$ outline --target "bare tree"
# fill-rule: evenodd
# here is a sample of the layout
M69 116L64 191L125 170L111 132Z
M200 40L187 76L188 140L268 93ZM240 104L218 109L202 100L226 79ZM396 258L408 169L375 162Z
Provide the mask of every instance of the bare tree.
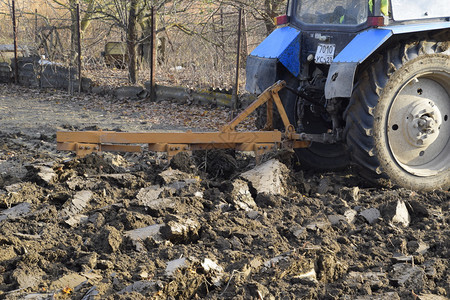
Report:
M89 26L91 19L95 13L94 6L97 0L84 0L80 2L80 0L46 0L47 4L53 7L57 7L60 9L67 10L70 14L70 18L71 22L70 26L71 32L71 63L76 59L77 37L78 33L77 28L77 13L76 9L78 4L81 7L85 6L87 8L83 10L83 16L81 16L81 26L80 28L82 36L86 30Z
M280 10L285 9L286 1L287 0L265 0L264 3L264 19L266 26L267 32L271 32L275 29L274 18L279 14Z
M275 28L274 18L280 14L280 13L284 12L286 8L287 0L263 0L265 1L257 0L228 0L223 2L224 3L245 8L248 12L252 14L255 19L258 20L264 21L267 32L268 33L272 32Z
M129 16L128 20L127 33L127 45L129 57L129 65L128 63L129 71L129 79L131 84L136 84L137 80L137 56L136 52L137 34L137 24L138 2L140 0L130 0Z

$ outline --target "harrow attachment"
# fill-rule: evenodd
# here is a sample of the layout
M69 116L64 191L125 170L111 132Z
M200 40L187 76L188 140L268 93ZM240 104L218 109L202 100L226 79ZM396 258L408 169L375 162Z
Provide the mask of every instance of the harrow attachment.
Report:
M57 150L74 151L78 157L82 157L91 153L104 151L119 152L142 152L142 145L147 144L150 151L161 152L166 152L169 159L180 152L188 151L218 149L234 149L240 151L254 151L257 158L267 152L283 148L293 149L309 147L310 141L302 140L302 136L296 133L294 127L289 121L278 93L287 84L283 81L279 81L265 91L249 106L231 121L216 132L171 132L167 133L155 132L140 133L124 132L100 131L57 132ZM267 102L267 117L266 125L263 131L255 131L239 132L235 130L239 124L260 106ZM285 126L285 133L273 129L273 108L274 102Z

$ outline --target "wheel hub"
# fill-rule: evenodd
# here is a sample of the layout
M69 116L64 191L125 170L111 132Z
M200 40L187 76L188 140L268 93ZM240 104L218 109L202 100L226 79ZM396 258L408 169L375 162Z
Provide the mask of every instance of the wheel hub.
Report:
M439 129L442 122L442 117L440 112L436 105L430 100L426 101L420 100L413 104L407 118L406 118L406 123L404 127L407 131L407 140L410 145L423 148L423 147L427 147L435 141L439 135Z
M450 103L449 99L450 87L447 74L438 72L418 76L404 85L396 97L390 109L386 131L390 149L393 156L399 165L405 170L412 174L419 176L429 176L448 167L449 158L450 134Z

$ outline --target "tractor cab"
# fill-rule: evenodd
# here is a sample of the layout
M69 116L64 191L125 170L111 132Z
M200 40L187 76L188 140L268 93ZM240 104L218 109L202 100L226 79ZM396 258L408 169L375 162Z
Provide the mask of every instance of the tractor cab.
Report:
M336 25L340 26L357 25L366 23L369 15L369 4L367 0L347 0L335 1L319 0L317 1L295 1L291 11L294 22L301 24L320 25ZM373 12L373 5L370 6Z

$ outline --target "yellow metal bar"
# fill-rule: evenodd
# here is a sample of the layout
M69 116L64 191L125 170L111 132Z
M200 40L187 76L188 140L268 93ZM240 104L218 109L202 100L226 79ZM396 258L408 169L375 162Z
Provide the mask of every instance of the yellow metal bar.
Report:
M176 147L179 145L169 144L149 144L148 147L149 150L157 152L166 152L169 146L175 149L171 149L168 150L174 151L178 150L187 151L206 150L219 149L235 149L238 151L246 151L265 150L273 150L277 148L281 144L277 143L253 143L231 144L213 144L207 143L209 144L197 144L183 145L186 147Z
M102 144L101 147L101 151L116 152L142 152L142 148L141 146L125 145L106 145Z
M234 119L229 123L223 127L222 127L221 131L226 132L235 130L236 126L246 118L260 106L266 102L271 99L273 94L277 94L281 89L285 87L286 83L283 81L279 81L267 89L249 106Z
M76 144L78 143L70 143L58 142L57 145L57 150L68 151L75 151L76 149Z
M115 144L156 144L160 143L171 144L212 144L217 143L221 144L228 143L256 143L281 142L281 132L277 131L261 132L256 131L248 132L209 132L195 133L191 132L177 133L170 132L168 133L139 133L117 132L87 131L85 132L57 132L57 142L73 142L97 144L102 144L106 143Z
M284 125L287 130L290 126L291 125L285 110L281 100L278 94L272 91L272 96L277 107L279 113L282 119Z
M292 147L293 148L306 148L310 147L311 143L310 141L294 141Z
M101 151L122 152L141 152L141 146L129 145L118 145L96 144L90 144L79 142L57 142L57 150L68 151L78 151L76 152L86 151L90 153L95 152Z

